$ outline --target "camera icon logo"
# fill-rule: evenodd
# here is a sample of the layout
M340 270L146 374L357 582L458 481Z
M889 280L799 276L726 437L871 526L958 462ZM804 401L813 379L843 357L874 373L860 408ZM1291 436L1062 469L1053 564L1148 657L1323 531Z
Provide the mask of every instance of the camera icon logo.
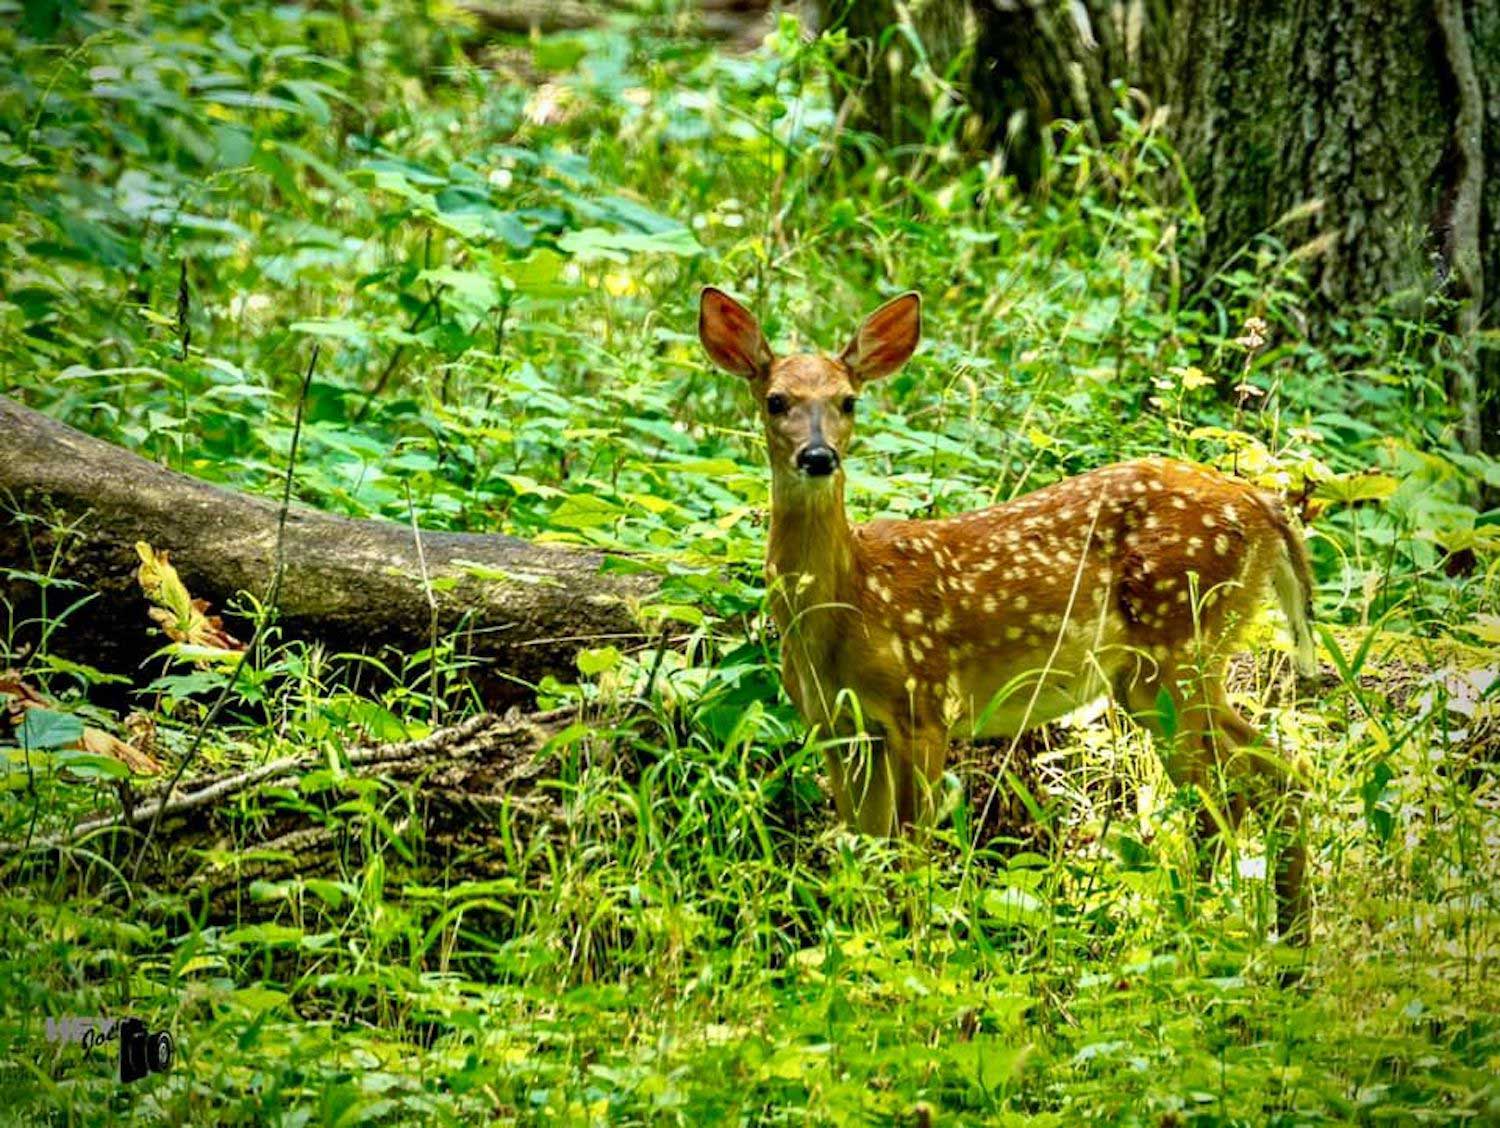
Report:
M140 1079L152 1072L163 1072L170 1068L175 1052L173 1038L165 1031L148 1032L143 1021L136 1018L125 1018L119 1024L119 1075L121 1083L129 1083Z

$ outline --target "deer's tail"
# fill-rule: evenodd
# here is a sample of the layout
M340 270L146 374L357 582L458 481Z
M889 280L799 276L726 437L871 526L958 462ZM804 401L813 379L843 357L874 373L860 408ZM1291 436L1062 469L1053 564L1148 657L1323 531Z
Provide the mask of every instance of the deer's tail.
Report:
M1315 675L1318 667L1312 630L1314 581L1303 536L1291 524L1279 499L1266 497L1266 508L1280 537L1282 550L1273 571L1272 582L1277 601L1287 621L1293 644L1293 661L1298 674L1308 678Z

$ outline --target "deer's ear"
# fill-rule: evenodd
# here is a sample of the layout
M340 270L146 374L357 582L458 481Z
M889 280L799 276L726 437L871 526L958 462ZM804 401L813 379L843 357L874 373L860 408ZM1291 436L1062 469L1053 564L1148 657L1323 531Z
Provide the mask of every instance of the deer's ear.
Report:
M712 360L726 372L753 380L764 379L769 375L773 355L755 316L721 290L711 286L704 288L700 299L699 332L700 341Z
M918 294L912 290L885 303L866 318L840 357L860 384L896 372L913 354L920 339L921 327L921 302Z

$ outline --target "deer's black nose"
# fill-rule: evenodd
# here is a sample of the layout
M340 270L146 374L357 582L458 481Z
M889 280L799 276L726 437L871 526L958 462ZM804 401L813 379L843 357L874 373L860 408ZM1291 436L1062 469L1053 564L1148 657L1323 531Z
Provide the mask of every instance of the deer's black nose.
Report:
M807 447L798 453L796 461L797 468L812 477L819 477L831 475L838 466L839 458L835 450L825 445Z

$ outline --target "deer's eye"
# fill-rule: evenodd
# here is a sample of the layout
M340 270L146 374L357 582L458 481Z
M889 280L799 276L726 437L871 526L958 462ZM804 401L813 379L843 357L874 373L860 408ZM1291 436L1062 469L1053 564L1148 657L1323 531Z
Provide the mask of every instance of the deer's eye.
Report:
M786 412L789 407L789 402L786 396L779 393L773 393L767 397L766 404L768 413L773 416L780 415Z
M848 395L842 400L841 407L844 414L852 416L855 412L857 404L857 398L853 395Z

